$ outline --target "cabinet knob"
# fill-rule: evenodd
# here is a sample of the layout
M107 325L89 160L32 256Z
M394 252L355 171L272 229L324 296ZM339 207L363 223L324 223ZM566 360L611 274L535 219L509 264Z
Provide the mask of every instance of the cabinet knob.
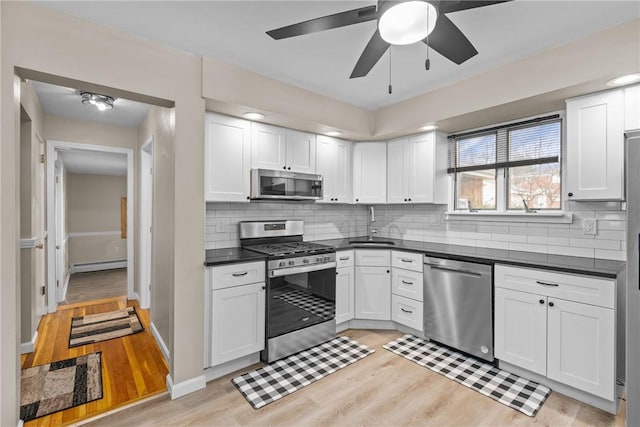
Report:
M291 167L288 167L287 170L291 170Z
M549 306L552 307L554 306L554 303L553 302L549 302Z
M390 273L390 270L386 270L387 273Z
M287 167L285 166L283 166L283 168L285 171Z
M262 286L262 290L265 290L267 288L264 286Z
M355 201L358 202L360 200L356 198Z
M405 198L404 201L405 202L407 202L409 200Z
M246 199L249 200L250 200L250 196L247 196Z
M571 193L570 191L568 194L569 197L572 197L573 195L572 191Z
M542 299L540 299L539 302L540 304L544 304L544 300Z
M338 201L338 198L335 198L335 201Z
M408 201L411 202L412 200L413 199L409 198Z

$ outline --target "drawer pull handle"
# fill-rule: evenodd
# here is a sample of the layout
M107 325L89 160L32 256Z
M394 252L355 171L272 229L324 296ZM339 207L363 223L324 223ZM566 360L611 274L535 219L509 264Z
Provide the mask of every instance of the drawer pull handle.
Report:
M536 281L536 283L541 285L554 287L558 287L560 285L556 283L544 282L540 281Z
M237 277L239 277L247 275L248 273L246 270L245 272L237 273L232 273L232 276Z
M346 256L348 257L341 257L339 258L341 262L342 261L346 261L350 259L350 257Z
M403 285L404 284L411 285L415 284L413 282L409 282L409 281L402 280Z
M414 311L407 310L403 308L401 308L401 312L402 311L406 313L412 314L413 312Z
M403 258L402 257L401 261L407 263L412 263L413 261L414 260Z

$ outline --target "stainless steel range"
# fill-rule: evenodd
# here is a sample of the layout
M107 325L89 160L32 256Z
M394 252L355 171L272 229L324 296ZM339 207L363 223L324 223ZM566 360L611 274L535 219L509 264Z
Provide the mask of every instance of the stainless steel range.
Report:
M333 247L303 241L304 223L300 220L278 220L274 221L252 221L240 222L240 234L241 246L245 249L267 255L266 320L266 342L265 349L261 354L261 359L268 363L332 339L336 336L335 327L335 296L336 270L335 251Z

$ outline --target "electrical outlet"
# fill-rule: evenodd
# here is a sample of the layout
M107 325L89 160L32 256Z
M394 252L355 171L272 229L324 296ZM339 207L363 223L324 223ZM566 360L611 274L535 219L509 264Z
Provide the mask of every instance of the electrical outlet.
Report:
M217 220L215 223L215 228L216 232L220 233L225 231L225 225L226 225L224 220Z
M595 219L584 219L583 222L583 230L584 234L589 235L596 235L597 233L597 220Z

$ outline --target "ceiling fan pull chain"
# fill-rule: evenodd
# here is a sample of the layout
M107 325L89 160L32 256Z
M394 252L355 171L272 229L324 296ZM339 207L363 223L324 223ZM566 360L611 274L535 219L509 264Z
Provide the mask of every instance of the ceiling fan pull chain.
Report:
M427 70L427 72L430 68L430 64L429 53L430 49L429 44L429 33L427 34L426 43L427 57L425 61L425 70ZM427 9L427 27L429 23L429 9Z
M392 46L389 46L389 80L388 93L391 94L392 94L391 74L391 56Z

